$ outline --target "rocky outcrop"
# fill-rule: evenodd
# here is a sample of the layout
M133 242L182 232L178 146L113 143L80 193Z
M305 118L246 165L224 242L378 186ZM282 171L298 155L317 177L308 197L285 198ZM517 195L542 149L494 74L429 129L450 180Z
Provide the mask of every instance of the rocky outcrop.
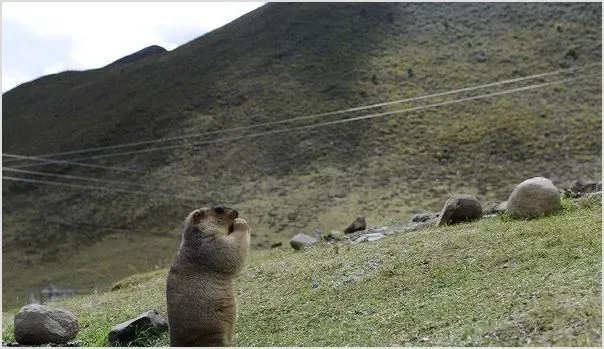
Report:
M76 316L69 311L62 309L49 307L44 305L34 304L25 305L15 316L14 321L14 331L15 339L19 344L26 345L37 345L50 343L61 344L65 344L74 339L78 331L78 324Z
M512 217L520 219L528 219L535 218L555 212L561 208L561 193L554 185L551 180L543 177L536 177L528 179L517 185L510 195L507 201L507 206L506 210Z

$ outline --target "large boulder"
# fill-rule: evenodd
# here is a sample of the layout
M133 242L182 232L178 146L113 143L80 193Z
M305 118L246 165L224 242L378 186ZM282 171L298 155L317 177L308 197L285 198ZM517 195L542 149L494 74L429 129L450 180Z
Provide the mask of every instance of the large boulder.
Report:
M109 333L108 336L109 343L114 346L125 346L130 345L145 346L145 340L148 340L150 336L159 336L162 332L167 332L169 327L167 318L162 314L156 310L151 310L142 314L135 318L119 324L115 325Z
M14 318L14 331L15 339L19 344L26 345L37 345L50 343L61 344L65 344L75 338L78 331L78 325L76 316L72 313L66 310L57 308L52 308L44 305L34 304L23 306Z
M459 194L451 197L446 201L439 215L437 226L448 224L454 224L462 222L466 222L478 219L482 217L482 207L479 201L474 196L465 194Z
M551 180L543 177L536 177L525 180L517 186L510 195L507 201L506 212L515 218L522 219L535 218L555 212L561 208L561 193L554 185Z

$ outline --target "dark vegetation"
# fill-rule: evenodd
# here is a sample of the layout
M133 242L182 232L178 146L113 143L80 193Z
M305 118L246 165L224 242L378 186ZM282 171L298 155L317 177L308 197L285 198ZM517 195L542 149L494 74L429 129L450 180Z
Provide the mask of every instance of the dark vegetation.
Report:
M492 200L504 200L517 183L532 176L546 176L559 186L578 178L601 178L601 68L596 66L595 75L575 74L579 80L524 92L386 117L224 143L201 145L82 161L143 171L135 174L63 165L34 166L29 169L138 183L149 187L126 188L188 196L189 200L3 181L3 306L19 306L27 300L27 290L51 280L87 292L108 288L115 281L130 274L165 267L177 248L182 221L191 209L213 201L235 206L253 227L253 246L261 249L288 238L296 232L316 229L344 229L359 213L365 216L370 227L391 219L409 219L412 213L438 209L449 193L462 192L474 195L485 205ZM213 131L411 97L601 62L601 4L597 3L293 3L271 3L170 52L154 54L133 62L87 71L70 71L35 79L3 94L3 152L16 154L35 155ZM200 142L270 129L262 128L114 150L121 151L157 146ZM307 123L422 105L417 103L320 118ZM110 151L55 157L69 160ZM15 161L3 158L3 166L17 166ZM432 103L450 100L457 96L426 101ZM282 126L300 126L302 121ZM103 184L114 189L127 187Z

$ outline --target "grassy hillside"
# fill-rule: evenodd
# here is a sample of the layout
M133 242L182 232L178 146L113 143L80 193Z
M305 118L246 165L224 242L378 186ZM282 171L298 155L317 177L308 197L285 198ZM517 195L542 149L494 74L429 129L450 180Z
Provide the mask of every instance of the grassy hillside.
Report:
M212 201L235 206L253 227L254 248L261 249L301 231L343 229L359 214L365 215L370 225L394 219L408 220L413 213L437 209L449 193L463 192L475 195L486 205L489 201L504 200L518 182L537 175L551 178L559 186L578 178L601 178L601 69L596 67L594 76L575 74L580 80L525 92L380 118L213 145L192 146L86 161L143 171L135 174L69 166L50 165L33 169L94 178L129 181L146 187L106 184L102 186L188 196L189 200L3 181L3 305L20 305L30 289L51 280L87 292L108 287L115 281L134 272L165 267L177 245L182 221L190 210ZM151 56L133 63L82 72L66 72L38 79L3 94L3 152L32 155L212 131L427 94L601 62L601 4L337 3L273 3L262 7L225 26L172 51ZM163 143L156 146L201 142L232 134L223 134ZM377 108L371 113L423 105L419 103ZM475 92L494 92L522 85L516 84ZM107 151L59 157L67 160ZM457 98L450 96L422 102L435 103ZM364 113L319 118L325 121ZM146 247L130 254L130 246ZM299 126L315 120L284 125Z
M299 252L286 248L252 253L246 268L236 283L239 311L235 344L239 346L419 346L601 346L601 207L598 201L574 201L566 200L563 213L534 221L514 221L504 217L485 219L478 222L391 236L376 242L354 245L322 246ZM153 308L166 312L164 294L166 269L124 279L119 290L71 299L54 304L77 313L81 329L77 338L92 346L105 346L108 330L115 324ZM3 340L12 340L12 311L3 314ZM159 346L167 345L169 339L165 336L150 343Z

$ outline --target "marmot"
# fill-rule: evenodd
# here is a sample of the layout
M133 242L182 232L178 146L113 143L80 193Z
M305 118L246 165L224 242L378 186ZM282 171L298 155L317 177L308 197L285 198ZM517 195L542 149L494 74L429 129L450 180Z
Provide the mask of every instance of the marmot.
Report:
M232 346L237 310L233 281L233 277L237 275L243 267L250 247L249 229L245 220L239 218L236 210L222 206L197 208L188 215L178 252L168 274L166 294L170 341L170 346Z

